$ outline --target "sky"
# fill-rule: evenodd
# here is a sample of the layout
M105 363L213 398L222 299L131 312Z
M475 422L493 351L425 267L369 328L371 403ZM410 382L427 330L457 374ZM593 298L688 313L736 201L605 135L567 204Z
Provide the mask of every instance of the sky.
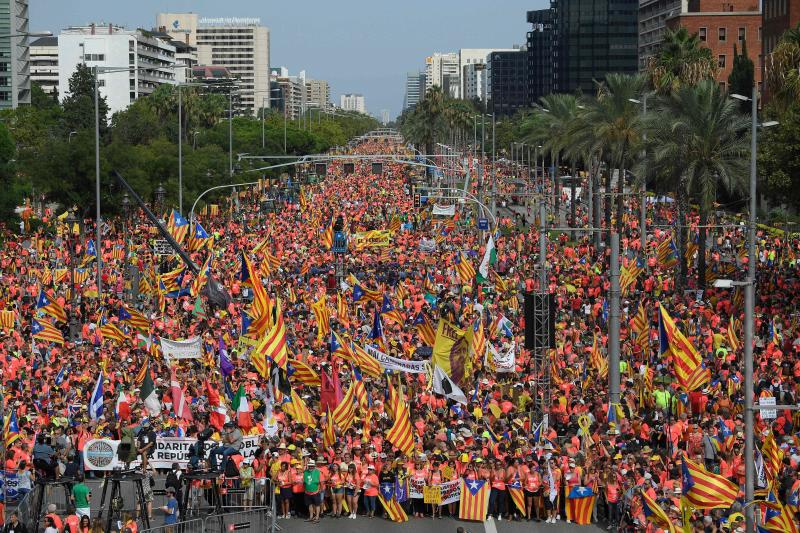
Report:
M431 53L456 51L460 48L509 48L516 44L524 44L529 26L526 22L526 11L546 7L548 0L295 0L277 2L271 0L79 0L29 0L30 31L52 31L55 35L64 27L95 22L112 23L131 28L153 28L157 12L195 12L204 17L258 17L270 30L270 65L288 67L292 76L305 69L308 78L328 80L331 87L331 101L337 105L341 93L359 93L364 95L368 111L380 117L381 110L388 109L392 118L402 110L406 72L424 69L425 57Z

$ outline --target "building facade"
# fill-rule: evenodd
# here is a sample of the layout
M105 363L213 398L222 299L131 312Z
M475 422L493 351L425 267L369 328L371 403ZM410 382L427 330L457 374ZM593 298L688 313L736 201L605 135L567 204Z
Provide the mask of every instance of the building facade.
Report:
M68 96L69 80L80 63L92 67L120 69L127 66L129 70L114 72L99 72L98 81L101 95L106 98L111 114L125 109L138 98L149 95L161 84L175 84L175 48L170 43L141 30L127 30L122 26L93 24L83 27L72 27L62 30L58 38L59 94L60 101Z
M25 34L29 32L28 19L28 0L0 0L0 34L7 36L0 38L0 109L8 109L30 104L30 76L29 37Z
M593 94L596 89L596 82L604 79L607 73L635 74L638 70L638 0L552 0L551 6L555 11L556 44L553 55L555 63L553 80L555 92L570 93L580 91L586 94Z
M243 113L255 114L265 100L269 106L270 86L270 54L269 29L262 25L260 18L241 18L237 17L215 18L204 18L195 13L159 13L156 18L156 25L175 39L197 48L198 65L226 67L238 81L240 106Z
M639 71L644 72L651 57L657 54L663 41L668 19L687 12L689 0L639 0L639 39L638 43Z
M537 103L540 98L553 92L554 41L555 37L555 19L553 10L549 8L527 12L527 21L532 25L531 29L527 34L528 97L531 104Z
M408 72L406 77L405 92L403 107L403 110L409 109L414 107L424 98L426 83L426 76L424 72Z
M528 89L528 64L527 51L524 47L514 51L494 51L487 58L486 71L487 85L487 102L489 111L499 116L506 115L513 115L516 111L529 106Z
M360 94L354 94L344 94L340 95L340 108L346 111L354 111L365 114L367 113L366 109L364 96Z
M748 55L754 62L756 83L760 84L762 77L762 64L760 53L762 49L761 30L762 17L758 0L691 0L688 5L688 12L667 19L667 25L671 28L685 27L692 34L697 33L701 41L710 49L719 66L717 80L722 86L726 86L733 65L734 47L740 52L746 42Z
M457 53L435 53L430 56L426 57L426 71L425 69L426 80L425 93L434 86L441 87L444 93L456 98L460 98L460 88L459 57Z
M800 22L800 0L763 0L762 7L763 12L762 23L762 53L765 60L772 53L784 32L789 29L797 27Z
M330 99L330 87L327 81L321 80L308 79L306 82L306 100L309 106L312 106L322 110L329 110L331 106Z
M287 68L283 67L276 67L271 69L271 100L272 104L277 104L287 117L292 120L296 120L301 117L306 106L306 98L308 94L306 86L305 72L301 72L299 76L290 76Z
M31 81L36 83L42 88L45 93L58 96L59 80L58 55L58 37L40 37L30 43L30 65Z

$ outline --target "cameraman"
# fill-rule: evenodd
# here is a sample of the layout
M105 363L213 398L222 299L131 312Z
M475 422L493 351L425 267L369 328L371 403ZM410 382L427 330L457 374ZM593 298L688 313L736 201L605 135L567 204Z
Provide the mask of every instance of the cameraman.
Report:
M241 432L235 424L231 422L226 422L223 428L222 444L216 446L209 451L210 459L210 467L213 471L217 469L217 455L221 455L223 458L220 471L225 472L230 457L240 452L243 442L243 437Z
M143 421L136 440L137 453L141 455L142 463L141 462L142 472L146 472L148 465L148 461L154 452L156 443L156 433L152 428L149 420Z
M44 477L50 479L55 479L57 466L56 456L56 452L50 444L50 438L44 434L39 434L36 439L36 443L33 448L33 463L36 469L44 473Z
M197 434L197 439L194 444L191 445L189 449L189 465L191 469L195 469L199 468L201 462L205 457L205 444L214 432L209 428L207 428Z

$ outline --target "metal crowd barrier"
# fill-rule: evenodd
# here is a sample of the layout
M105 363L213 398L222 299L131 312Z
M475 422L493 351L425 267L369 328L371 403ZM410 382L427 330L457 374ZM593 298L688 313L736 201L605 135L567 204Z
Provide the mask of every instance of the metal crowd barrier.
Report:
M214 515L210 515L204 519L204 533L226 533L231 531L259 533L265 533L271 526L271 519L269 515L270 508L264 508Z
M181 521L175 524L169 525L164 525L142 530L140 528L139 533L205 533L205 526L204 519L194 519L185 521Z

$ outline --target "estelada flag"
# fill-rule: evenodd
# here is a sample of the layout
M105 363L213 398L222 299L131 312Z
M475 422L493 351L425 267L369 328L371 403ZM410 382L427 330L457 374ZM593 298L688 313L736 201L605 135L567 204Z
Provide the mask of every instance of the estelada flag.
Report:
M382 483L378 495L379 500L381 504L386 511L390 519L394 522L404 522L408 521L408 517L404 509L398 502L396 497L395 484L393 483Z
M578 525L583 525L590 524L596 496L591 487L583 486L574 486L568 494L566 502L566 513L567 519Z
M461 495L458 518L462 520L484 521L487 513L489 500L489 484L484 480L469 480L461 479Z
M708 472L704 467L683 457L681 468L682 494L695 509L706 509L729 508L738 496L738 486L721 476Z

